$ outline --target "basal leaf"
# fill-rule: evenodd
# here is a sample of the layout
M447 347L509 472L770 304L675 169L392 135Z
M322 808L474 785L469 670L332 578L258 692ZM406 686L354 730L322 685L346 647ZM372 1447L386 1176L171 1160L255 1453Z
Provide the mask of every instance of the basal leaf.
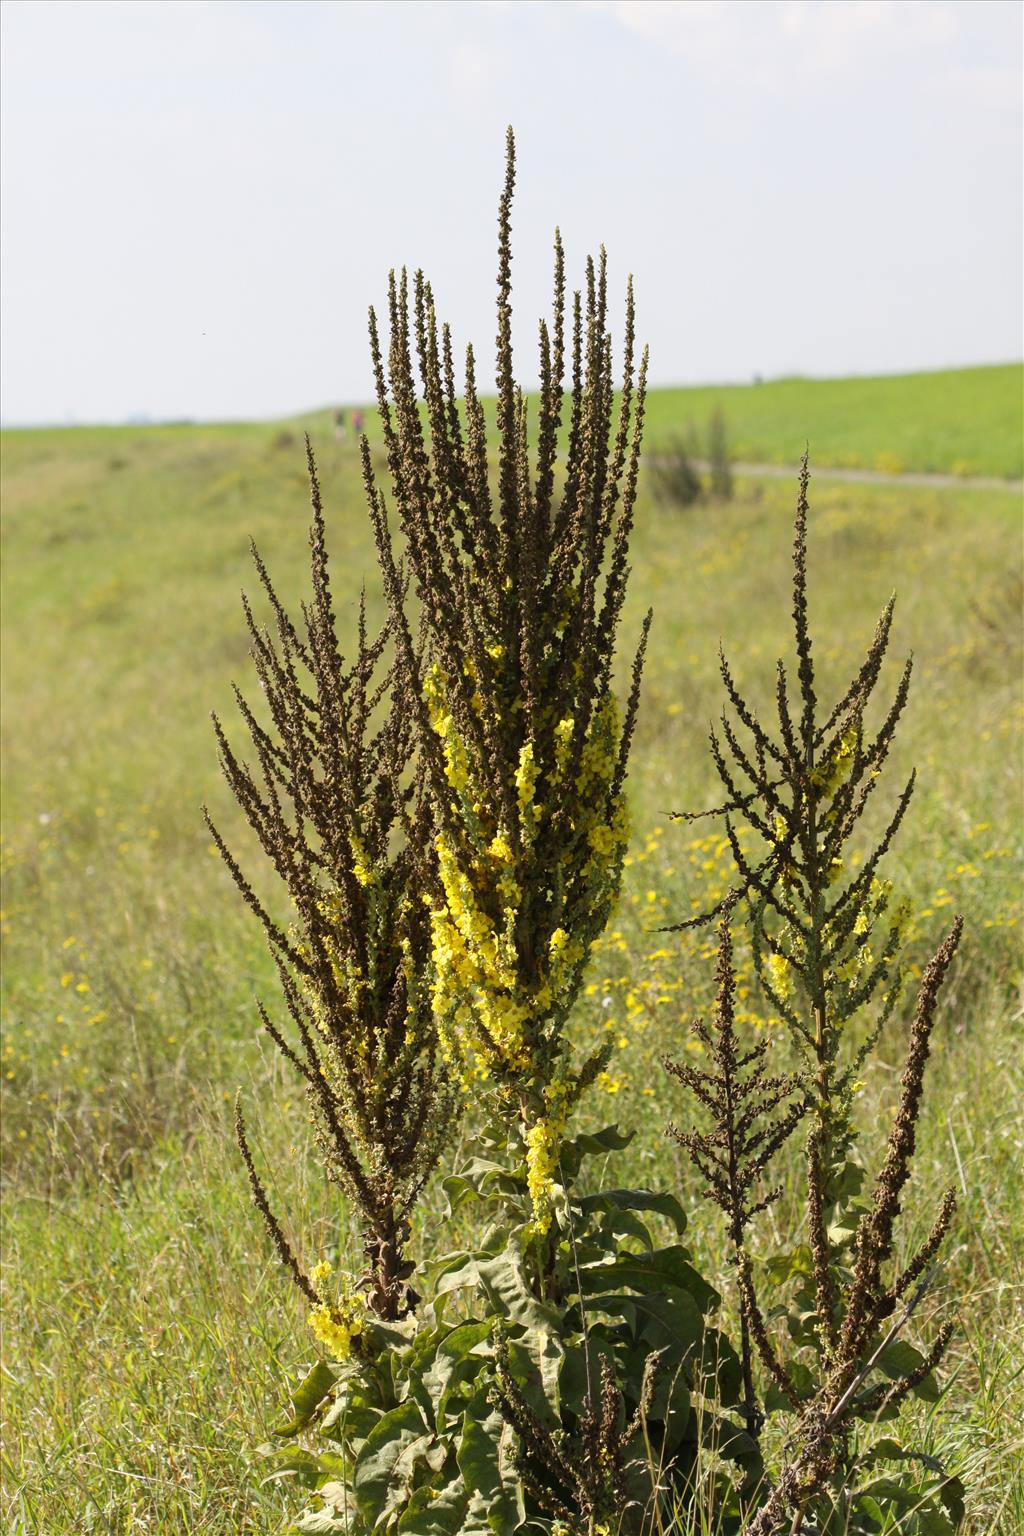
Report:
M371 1528L390 1497L401 1491L401 1462L416 1442L424 1441L424 1422L419 1406L413 1401L406 1401L382 1416L372 1430L360 1452L353 1475L353 1486L359 1511Z

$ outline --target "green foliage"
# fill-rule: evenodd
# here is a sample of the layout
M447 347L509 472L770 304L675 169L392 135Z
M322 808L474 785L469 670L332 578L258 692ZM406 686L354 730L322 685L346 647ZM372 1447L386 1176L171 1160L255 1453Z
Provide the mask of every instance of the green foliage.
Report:
M565 1141L557 1200L562 1239L542 1276L535 1271L531 1195L506 1134L497 1129L476 1139L477 1153L461 1171L445 1180L450 1216L470 1201L491 1216L482 1246L434 1260L432 1301L414 1321L391 1326L369 1321L358 1355L335 1374L317 1366L298 1389L284 1436L312 1429L322 1450L316 1458L274 1451L271 1462L280 1474L300 1477L314 1489L298 1531L435 1532L596 1531L607 1521L622 1534L646 1531L688 1494L701 1456L711 1447L722 1464L714 1482L723 1532L736 1528L741 1490L756 1485L761 1468L755 1444L727 1415L739 1397L740 1369L735 1352L711 1319L720 1298L697 1274L681 1241L686 1216L674 1197L623 1188L580 1194L578 1178L586 1159L620 1151L631 1139L613 1127ZM658 1215L673 1226L676 1240L658 1246L647 1223Z

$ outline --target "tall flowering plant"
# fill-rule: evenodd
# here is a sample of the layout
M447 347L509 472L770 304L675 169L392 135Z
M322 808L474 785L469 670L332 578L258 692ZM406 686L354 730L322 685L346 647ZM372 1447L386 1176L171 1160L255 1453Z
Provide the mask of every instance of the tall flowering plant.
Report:
M761 1097L744 1113L739 1069L745 1061L753 1083L763 1042L737 1058L731 1011L719 1009L715 1079L685 1066L676 1070L711 1116L713 1130L681 1138L729 1221L738 1283L747 1420L755 1434L764 1416L753 1389L755 1360L765 1383L763 1410L790 1416L783 1459L747 1536L767 1536L779 1529L873 1532L916 1528L950 1536L963 1515L962 1486L932 1459L892 1439L873 1442L864 1427L895 1416L907 1396L936 1397L935 1373L954 1331L946 1320L919 1349L906 1338L935 1279L936 1260L956 1210L952 1186L933 1212L927 1237L905 1252L897 1234L912 1172L926 1070L942 987L960 944L964 922L958 917L922 974L906 1039L899 1092L880 1165L870 1180L856 1115L859 1079L884 1033L896 1026L908 968L903 945L911 911L880 872L912 801L913 771L872 839L862 833L907 702L912 668L908 658L891 697L873 725L870 710L889 647L895 600L887 602L860 667L834 704L820 703L808 607L809 468L804 456L795 519L792 600L796 678L778 661L773 725L748 704L723 653L721 667L727 703L710 744L726 798L720 808L740 881L716 910L678 926L693 926L730 912L741 897L747 898L755 970L761 990L786 1033L796 1071L761 1083ZM766 1277L755 1264L746 1228L775 1192L752 1205L747 1198L744 1162L759 1175L780 1142L768 1119L782 1095L794 1095L777 1131L804 1129L803 1242L770 1257ZM907 1509L920 1515L920 1526L901 1526ZM776 1304L765 1305L766 1278Z
M214 723L224 777L288 899L291 921L279 921L262 903L208 812L210 832L242 896L263 926L278 973L287 1026L259 1002L262 1026L303 1083L324 1172L356 1212L366 1269L355 1286L340 1292L324 1260L307 1273L272 1212L252 1155L240 1104L235 1124L253 1195L283 1262L311 1305L310 1320L317 1337L338 1359L361 1334L364 1308L389 1321L406 1314L415 1299L407 1250L411 1214L451 1129L456 1095L440 1057L432 1001L429 920L418 897L434 866L422 779L415 762L413 715L389 657L389 626L375 637L368 635L361 605L353 656L342 654L334 607L319 484L307 441L313 519L310 534L312 593L300 628L288 617L256 548L254 561L274 621L262 627L244 599L252 657L265 707L259 714L236 688L252 754L252 765L236 751L217 717Z
M529 449L527 401L512 372L510 216L515 174L514 141L509 133L505 187L500 203L497 326L497 459L492 476L472 348L467 349L465 404L456 401L451 334L437 319L432 291L423 274L390 278L387 358L371 311L371 342L389 475L426 641L415 643L384 496L364 442L364 479L402 661L419 704L420 747L435 811L439 884L430 902L435 1007L443 1048L467 1084L486 1084L507 1123L516 1126L528 1174L535 1235L548 1232L560 1147L572 1108L606 1063L603 1051L574 1060L564 1030L593 944L615 907L628 828L624 782L636 713L649 617L644 623L622 711L613 686L617 633L626 589L644 413L646 351L636 371L632 291L627 289L622 370L617 399L607 321L607 261L588 262L584 290L573 295L568 326L563 250L556 233L553 318L540 326L540 376L535 455Z

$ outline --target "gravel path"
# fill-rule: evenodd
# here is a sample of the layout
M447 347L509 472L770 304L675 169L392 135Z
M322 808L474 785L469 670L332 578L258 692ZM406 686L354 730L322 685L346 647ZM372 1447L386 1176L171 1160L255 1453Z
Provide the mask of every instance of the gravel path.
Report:
M963 476L944 473L892 473L867 469L849 468L831 468L816 466L812 463L813 478L859 483L902 485L941 488L966 488L1022 492L1024 480L984 476ZM735 475L752 478L795 479L799 473L798 466L733 462L730 467ZM704 473L710 468L706 460L693 459L694 467Z

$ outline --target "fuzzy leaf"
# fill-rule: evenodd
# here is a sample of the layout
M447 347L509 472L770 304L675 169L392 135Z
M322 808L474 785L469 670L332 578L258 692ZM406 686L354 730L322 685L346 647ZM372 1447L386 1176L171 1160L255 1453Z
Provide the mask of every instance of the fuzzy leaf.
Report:
M570 1185L574 1181L586 1156L599 1156L624 1149L633 1140L635 1132L622 1132L616 1124L595 1133L583 1133L563 1143L560 1155L560 1163L563 1174Z
M689 1295L701 1313L706 1313L720 1302L720 1296L698 1273L690 1263L688 1251L677 1244L642 1255L621 1254L610 1262L586 1267L579 1273L579 1285L583 1296L591 1296L600 1291L624 1287L645 1293L672 1287Z
M628 1316L631 1310L635 1315L640 1336L653 1350L666 1350L673 1361L694 1353L705 1332L703 1318L696 1302L689 1292L675 1287L667 1287L662 1291L651 1294L605 1294L588 1297L585 1302L587 1310L599 1310L613 1317Z
M800 1399L807 1400L814 1395L815 1387L814 1379L807 1365L798 1360L788 1360L787 1370ZM764 1407L766 1413L792 1411L789 1400L773 1382L765 1392Z
M469 1496L461 1477L457 1477L437 1494L432 1485L425 1485L413 1493L398 1523L398 1530L414 1536L460 1536L466 1528L465 1521L469 1503Z
M810 1277L814 1274L812 1253L807 1245L799 1245L790 1252L776 1255L768 1259L764 1267L769 1279L773 1284L781 1285L796 1277Z
M273 1449L268 1458L273 1469L261 1480L261 1485L287 1478L309 1487L315 1486L321 1474L320 1459L310 1451L297 1447Z
M857 1504L866 1506L873 1515L877 1510L883 1521L883 1530L894 1530L892 1514L908 1516L910 1520L899 1529L913 1531L916 1536L955 1536L955 1526L946 1513L935 1505L928 1495L931 1490L924 1489L915 1482L883 1477L874 1480L857 1493Z
M274 1428L273 1433L280 1437L295 1436L309 1424L320 1405L333 1389L337 1380L335 1372L323 1361L317 1361L292 1396L292 1405L295 1411L292 1419Z
M388 1502L389 1495L400 1496L402 1490L401 1465L413 1447L426 1440L423 1417L417 1403L406 1401L383 1415L369 1435L358 1458L353 1479L356 1501L361 1514L371 1528Z
M565 1409L578 1416L583 1413L591 1380L599 1388L602 1361L606 1360L615 1369L616 1357L612 1345L596 1328L592 1328L586 1343L581 1342L566 1349L559 1373L559 1389L561 1402Z
M350 1506L348 1493L342 1483L329 1483L324 1485L296 1519L294 1529L303 1536L340 1536L340 1532L350 1536L353 1528L353 1513Z
M686 1228L687 1218L684 1210L678 1200L671 1193L628 1189L613 1189L585 1196L578 1203L584 1215L614 1211L649 1212L663 1216L672 1222L677 1233L681 1235Z
M457 1462L467 1488L473 1497L471 1511L475 1510L481 1531L500 1536L515 1529L520 1513L516 1497L517 1480L506 1463L505 1446L510 1436L500 1413L489 1411L485 1396L481 1395L465 1414L461 1439L457 1453Z
M559 1320L556 1310L540 1302L533 1295L525 1275L522 1255L514 1239L510 1238L506 1248L494 1257L475 1262L476 1279L491 1306L499 1315L525 1327L551 1331L557 1331Z
M491 1353L489 1342L492 1324L489 1319L462 1324L450 1330L438 1344L434 1360L422 1375L423 1384L433 1403L438 1434L446 1430L446 1415L450 1400L465 1381L472 1380L480 1371L483 1354ZM455 1412L462 1412L460 1402Z
M514 1198L521 1188L522 1181L518 1179L502 1164L478 1157L472 1159L454 1174L442 1179L442 1188L447 1201L446 1218L450 1219L466 1200L473 1197L486 1197L500 1195Z

